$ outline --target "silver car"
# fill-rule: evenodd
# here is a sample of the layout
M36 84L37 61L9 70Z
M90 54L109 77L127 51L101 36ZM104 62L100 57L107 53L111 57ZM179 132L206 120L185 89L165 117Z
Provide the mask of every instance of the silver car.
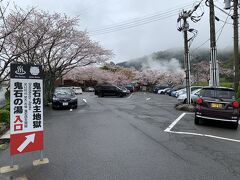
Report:
M199 94L202 88L198 89L197 89L191 92L191 101L192 103L196 103L196 100L199 96ZM177 99L179 103L187 103L187 94L185 93L180 95L179 95Z

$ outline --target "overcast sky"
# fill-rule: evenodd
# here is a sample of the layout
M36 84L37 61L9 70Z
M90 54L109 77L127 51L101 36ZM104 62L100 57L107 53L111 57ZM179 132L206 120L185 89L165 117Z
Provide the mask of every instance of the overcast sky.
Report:
M182 8L189 10L199 1L193 0L137 0L63 0L59 1L55 0L13 0L17 5L23 8L31 7L33 6L51 13L56 12L61 12L72 17L76 16L80 16L79 29L90 31L90 38L99 42L104 47L108 49L112 49L115 55L113 59L114 62L119 62L147 55L157 51L173 48L183 48L183 35L177 29L177 22L178 14ZM203 6L196 12L200 15L203 10L205 13L201 21L197 23L190 22L190 27L198 30L198 34L191 47L192 51L201 45L209 38L209 16L208 7ZM232 19L229 17L226 24L223 29L217 43L218 50L232 47ZM216 22L216 31L222 28L227 17L227 15L217 9L216 10L216 16L220 18L221 21ZM215 0L217 6L224 8L223 0ZM114 26L114 29L105 29L110 26ZM209 47L209 42L202 46L205 47ZM145 24L140 26L136 26L136 23ZM104 31L96 31L103 28L104 28ZM155 22L146 23L153 20ZM125 29L117 32L120 29ZM132 23L130 25L126 23Z

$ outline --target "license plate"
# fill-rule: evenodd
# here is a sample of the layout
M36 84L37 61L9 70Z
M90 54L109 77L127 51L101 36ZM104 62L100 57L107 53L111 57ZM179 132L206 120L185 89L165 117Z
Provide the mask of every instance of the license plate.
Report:
M64 102L63 105L64 106L68 106L68 102Z
M214 103L212 103L211 106L213 108L222 108L222 104Z

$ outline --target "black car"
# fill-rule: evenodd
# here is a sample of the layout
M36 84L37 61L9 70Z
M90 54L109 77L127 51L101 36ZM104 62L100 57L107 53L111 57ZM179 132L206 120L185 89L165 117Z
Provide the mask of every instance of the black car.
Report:
M126 85L125 88L131 92L131 93L135 91L135 89L133 85Z
M195 124L199 124L201 119L208 120L220 121L227 122L231 122L234 126L235 130L236 129L238 128L239 114L239 103L236 99L235 92L234 90L230 88L218 87L204 87L200 92L199 97L196 102L197 103L196 107L195 118Z
M53 109L64 108L71 108L76 109L78 105L77 98L77 97L74 92L71 88L61 87L55 89L52 100L52 107Z
M128 93L128 91L127 90L117 86L113 85L98 85L97 87L96 85L95 91L95 95L97 95L99 97L110 96L114 96L123 97L127 95Z

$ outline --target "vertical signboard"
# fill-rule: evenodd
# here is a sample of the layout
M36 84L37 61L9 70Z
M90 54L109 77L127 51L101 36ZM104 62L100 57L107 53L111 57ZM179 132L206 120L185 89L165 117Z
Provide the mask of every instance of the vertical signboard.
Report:
M25 64L11 64L10 69L10 132L10 156L14 155L28 152L37 151L43 150L43 79L42 81L43 75L42 66L37 65Z

